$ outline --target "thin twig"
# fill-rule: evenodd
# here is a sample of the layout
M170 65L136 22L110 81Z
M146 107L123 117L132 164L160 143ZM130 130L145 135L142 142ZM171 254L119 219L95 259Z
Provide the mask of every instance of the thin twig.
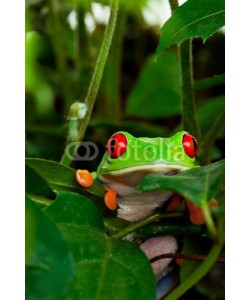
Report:
M207 256L203 255L190 254L176 253L166 253L168 254L163 254L152 258L150 259L150 263L153 263L159 260L167 258L171 258L175 259L179 258L188 260L199 261L203 261L207 259ZM221 257L220 257L215 261L218 263L225 263L225 258Z
M109 22L106 28L103 40L94 71L91 80L88 90L85 102L87 110L85 116L79 120L78 127L78 133L75 141L77 145L76 145L74 149L74 154L78 149L80 143L84 137L87 128L89 123L96 98L99 88L105 66L109 52L114 32L117 17L119 0L111 0L110 15ZM65 166L69 166L72 160L68 157L66 151L67 147L66 145L64 153L61 159L60 163Z

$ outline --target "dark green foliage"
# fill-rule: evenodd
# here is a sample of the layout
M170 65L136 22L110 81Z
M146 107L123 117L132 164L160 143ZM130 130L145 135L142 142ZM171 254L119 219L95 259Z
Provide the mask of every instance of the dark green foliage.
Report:
M137 244L150 237L166 234L173 234L178 238L179 246L178 252L186 254L202 254L209 257L208 262L196 262L186 259L180 270L181 284L176 288L177 294L167 295L166 300L180 298L188 289L201 299L223 299L223 280L218 280L218 272L223 275L223 269L214 263L218 255L223 256L225 200L224 187L225 166L224 157L224 113L225 109L224 88L224 68L221 56L215 55L224 42L224 34L215 32L224 25L224 0L189 0L179 7L161 28L149 26L143 16L149 0L131 1L121 0L116 26L107 61L101 62L106 65L97 97L87 97L92 74L95 68L100 71L99 51L105 36L105 30L108 25L95 18L92 1L53 1L31 0L26 2L26 113L26 221L26 299L120 299L156 299L156 283L148 260ZM151 174L145 177L137 187L142 193L158 190L170 190L186 197L191 201L206 210L206 224L198 226L190 223L189 216L184 204L171 214L161 210L143 220L133 223L118 219L115 212L109 212L104 203L105 190L97 180L91 188L82 188L75 180L75 170L79 168L95 171L102 158L107 140L114 132L122 130L129 132L135 136L166 137L186 128L194 128L200 136L197 163L201 166L169 177L163 175ZM82 140L96 143L100 153L94 161L67 161L70 166L60 160L66 148L69 125L68 114L70 105L77 101L84 102L86 97L94 108L89 122L83 124L87 129ZM180 67L183 54L179 47L184 41L192 51L184 53L192 59L190 84L191 90L184 90L185 75ZM215 196L220 206L207 210L207 203ZM95 1L107 6L116 4L116 0ZM129 233L133 233L132 243L120 239ZM76 137L82 135L81 128L76 126ZM70 22L75 16L77 23L74 28ZM193 107L183 100L187 95ZM89 26L92 20L94 27Z
M150 57L141 73L140 77L134 87L128 98L126 111L129 116L138 117L145 117L151 119L171 116L181 112L181 90L180 92L181 85L177 54L170 52L163 55L156 61L154 56ZM152 78L156 78L158 79L152 82ZM168 106L164 104L168 102Z
M205 202L209 202L214 197L218 194L217 193L224 189L225 181L225 161L220 161L215 163L208 165L188 170L183 171L179 173L174 176L167 176L155 174L151 174L146 176L139 185L138 189L144 192L159 190L170 190L179 194L187 198L187 199L200 206Z

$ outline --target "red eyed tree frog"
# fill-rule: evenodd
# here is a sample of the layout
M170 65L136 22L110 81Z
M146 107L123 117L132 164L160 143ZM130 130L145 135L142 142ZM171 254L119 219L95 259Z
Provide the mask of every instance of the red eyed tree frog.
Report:
M106 151L96 173L97 178L101 181L107 192L104 198L105 203L109 209L113 210L117 209L117 214L119 218L131 221L137 221L153 213L155 209L161 207L173 196L173 192L167 191L160 191L141 193L135 188L145 176L152 173L163 174L167 176L173 175L184 170L196 167L195 162L195 156L198 151L198 144L195 138L185 131L181 131L169 138L149 138L145 137L137 138L126 132L121 131L112 135L107 142ZM171 236L151 238L140 246L149 258L165 253L175 252L177 249L177 244L175 238ZM190 213L190 219L195 224L204 224L204 217L200 208L187 200L185 200ZM93 185L93 176L86 170L77 170L76 174L76 178L79 184L85 187ZM170 261L170 259L162 259L153 264L155 275L159 278ZM178 200L170 202L167 210L171 210L178 206Z

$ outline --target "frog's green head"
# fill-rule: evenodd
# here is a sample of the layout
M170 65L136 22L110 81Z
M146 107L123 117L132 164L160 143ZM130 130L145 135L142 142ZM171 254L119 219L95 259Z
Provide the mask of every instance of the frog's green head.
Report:
M179 132L169 138L149 138L145 137L137 138L126 132L121 131L112 135L108 141L107 145L107 149L97 171L97 176L102 180L107 182L111 180L139 182L144 176L150 173L157 173L171 175L186 169L195 167L195 156L198 150L198 145L196 139L186 132L184 131Z

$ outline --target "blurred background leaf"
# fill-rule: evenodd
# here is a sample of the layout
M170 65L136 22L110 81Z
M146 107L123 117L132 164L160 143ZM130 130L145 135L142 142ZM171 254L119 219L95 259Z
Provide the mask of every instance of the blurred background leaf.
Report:
M98 285L96 279L99 275L100 267L103 262L95 264L91 259L99 259L105 252L109 243L121 254L107 259L110 270L106 270L104 283L105 287L99 286L100 290L116 297L117 288L110 294L113 282L110 278L117 280L116 284L127 285L135 283L131 289L140 298L153 299L155 286L150 273L145 281L139 280L139 273L148 274L148 262L139 250L122 241L117 243L106 239L99 221L99 214L89 203L89 198L103 213L108 214L103 201L103 190L97 186L92 190L86 190L76 185L74 168L82 168L95 171L105 150L106 141L115 131L126 130L135 136L166 137L181 129L180 76L176 46L171 46L155 60L155 53L160 37L160 29L170 16L170 8L166 0L121 0L118 19L119 27L115 33L111 51L90 123L85 136L85 140L95 142L99 150L97 158L93 161L73 162L72 168L64 168L58 164L65 147L68 127L67 116L70 104L79 100L84 101L103 37L109 14L109 1L61 0L50 1L38 0L25 0L26 16L26 61L26 156L36 158L34 161L28 160L26 174L26 190L29 200L38 203L40 207L49 207L45 211L51 210L50 219L32 203L28 204L27 223L27 256L31 255L35 266L47 258L55 265L55 271L58 271L55 254L59 249L51 242L56 234L55 241L62 245L62 255L67 263L68 274L59 274L57 278L45 277L46 270L28 270L27 276L31 282L27 289L29 294L40 292L42 284L49 287L41 291L41 299L46 299L45 291L49 291L53 283L59 290L51 292L55 299L63 299L66 292L66 284L61 290L60 285L68 278L70 282L76 273L77 278L70 290L71 295L81 295L84 286L87 295L95 294L91 284ZM202 38L195 37L192 42L193 52L193 68L195 83L196 113L201 129L200 147L219 116L225 110L224 90L225 54L225 39L224 30L220 30L203 42ZM89 219L90 229L84 236L80 225L72 224L67 227L62 220L78 223L85 221L74 212L85 213L79 208L80 198L68 206L68 200L75 198L69 192L75 192L82 195L86 201L83 205L93 218L93 222ZM210 152L211 161L223 160L225 153L224 130L223 125L216 136ZM200 299L213 299L214 292L209 296L206 282L213 282L210 277L191 290ZM224 213L224 205L212 213L218 219ZM51 241L47 241L39 223L45 226ZM224 204L224 191L218 195L219 204ZM121 287L120 296L131 295L129 291ZM68 214L59 214L66 205L69 210ZM76 269L70 264L69 255L76 264ZM211 275L214 279L221 272L217 270ZM129 268L124 268L120 263L125 260ZM34 274L29 272L35 272L34 282L28 277ZM51 246L43 251L45 242ZM196 0L190 0L185 4L189 5ZM92 265L86 269L82 267L81 262L85 266ZM50 221L54 219L58 228ZM213 6L221 3L212 1ZM65 240L69 244L65 250ZM84 245L90 245L89 251ZM138 265L133 261L138 258ZM65 276L59 283L60 276ZM55 202L56 194L60 194ZM87 252L87 260L83 258ZM193 296L188 294L190 300Z
M181 92L180 88L181 84L180 77L180 73L177 55L175 52L169 52L162 55L156 62L154 56L150 57L141 73L139 78L128 97L126 111L128 116L148 118L150 119L167 117L181 112Z

